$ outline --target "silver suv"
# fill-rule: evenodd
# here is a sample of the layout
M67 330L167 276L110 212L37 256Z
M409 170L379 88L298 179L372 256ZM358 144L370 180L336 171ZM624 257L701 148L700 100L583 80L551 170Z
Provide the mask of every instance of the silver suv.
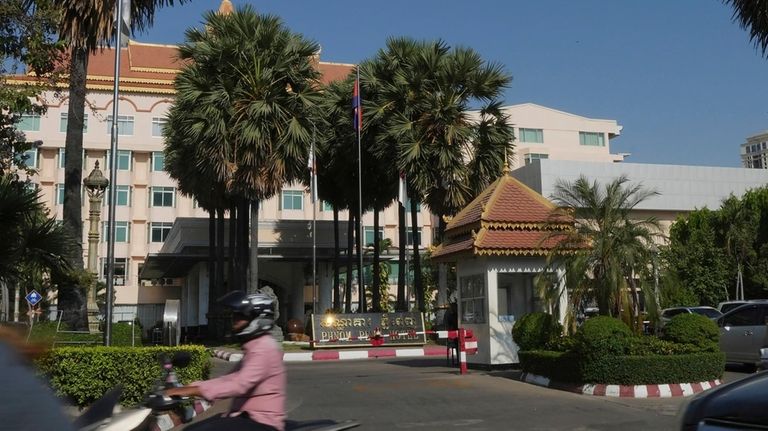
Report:
M766 318L768 318L768 302L749 302L725 314L717 320L720 334L719 339L720 348L726 355L726 361L753 365L761 363L760 349L768 345L766 338L768 334L766 330Z

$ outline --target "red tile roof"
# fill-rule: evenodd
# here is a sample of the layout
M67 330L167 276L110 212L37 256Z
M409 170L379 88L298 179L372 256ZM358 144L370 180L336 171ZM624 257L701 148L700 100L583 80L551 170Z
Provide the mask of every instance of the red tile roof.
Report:
M571 219L555 213L557 207L545 198L506 173L482 192L449 222L446 228L444 241L431 256L440 260L453 260L462 255L545 255L557 245L559 239L551 234L557 231L563 232L571 228L573 224Z
M173 80L184 64L178 57L178 47L174 45L164 45L150 44L130 41L127 48L123 48L121 60L120 75L120 90L127 93L174 94ZM106 48L90 54L87 75L87 89L94 91L103 90L108 91L112 89L114 77L114 48ZM355 65L323 62L318 58L313 60L322 75L320 81L325 84L344 78L354 69ZM23 76L20 80L27 80Z

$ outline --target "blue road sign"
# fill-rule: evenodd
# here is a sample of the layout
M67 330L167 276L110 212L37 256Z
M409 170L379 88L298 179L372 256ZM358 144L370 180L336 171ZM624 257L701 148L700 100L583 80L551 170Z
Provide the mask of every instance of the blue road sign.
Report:
M33 306L37 305L43 298L42 297L36 290L33 290L27 294L25 298L30 305Z

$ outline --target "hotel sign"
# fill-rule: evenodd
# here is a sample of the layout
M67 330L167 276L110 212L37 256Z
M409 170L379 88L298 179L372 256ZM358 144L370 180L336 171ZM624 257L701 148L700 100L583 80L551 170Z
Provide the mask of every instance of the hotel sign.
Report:
M317 348L365 346L379 345L386 346L399 345L424 345L426 341L423 314L414 312L398 312L394 313L363 313L341 314L312 314L313 345Z

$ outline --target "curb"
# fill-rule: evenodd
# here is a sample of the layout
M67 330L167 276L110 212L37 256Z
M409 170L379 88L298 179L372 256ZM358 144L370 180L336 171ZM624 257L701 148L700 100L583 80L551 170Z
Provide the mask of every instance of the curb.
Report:
M666 384L632 385L594 384L577 385L554 382L543 376L527 373L523 373L520 377L520 381L540 386L572 392L584 395L629 398L657 398L684 397L705 391L721 384L719 379L707 382Z
M333 361L338 360L356 360L386 358L421 357L430 356L445 356L447 353L447 348L443 346L431 346L420 348L380 348L365 350L352 350L348 351L330 350L319 350L308 352L291 352L283 354L283 362L289 362ZM231 362L237 362L242 360L243 354L213 349L213 356Z

